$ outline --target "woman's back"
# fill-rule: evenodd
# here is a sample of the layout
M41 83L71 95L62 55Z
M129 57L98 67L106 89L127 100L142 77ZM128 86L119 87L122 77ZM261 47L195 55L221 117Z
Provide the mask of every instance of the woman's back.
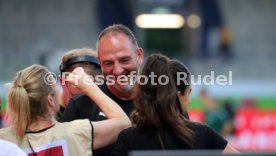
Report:
M165 149L163 150L196 149L210 149L219 150L223 151L227 144L227 141L217 134L212 129L205 125L196 123L191 123L188 127L194 131L194 139L193 137L194 142L192 146L188 144L181 139L171 131L167 129L162 129L161 131L157 132L142 131L137 128L129 128L122 131L118 138L113 154L118 156L123 155L127 155L128 151L139 150L160 150Z
M0 130L0 138L16 143L23 151L29 154L33 153L45 155L53 153L63 155L92 155L92 131L91 122L88 120L74 120L76 121L61 123L57 123L47 128L37 131L31 131L33 132L28 131L24 134L26 134L21 143L17 144L18 140L16 139L14 130L11 128L5 128Z

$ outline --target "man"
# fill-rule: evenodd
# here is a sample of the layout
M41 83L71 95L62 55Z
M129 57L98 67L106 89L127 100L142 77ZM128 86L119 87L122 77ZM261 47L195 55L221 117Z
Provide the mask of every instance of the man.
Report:
M107 82L99 87L111 98L120 105L127 115L131 115L130 114L134 108L132 100L134 98L135 94L134 82L127 81L127 83L119 83L120 76L125 76L129 78L137 76L139 74L140 66L143 61L143 49L138 46L136 39L134 35L130 29L123 25L119 24L115 24L108 27L103 30L98 37L97 46L98 57L104 77ZM63 115L63 121L71 121L77 119L81 119L88 118L93 121L98 120L105 120L105 115L100 110L94 108L94 102L90 100L86 95L80 95L71 99ZM94 155L110 155L113 148L109 147L98 151L95 151ZM74 116L74 111L78 111L79 113L90 112L78 117Z
M72 97L81 93L75 86L69 83L64 80L66 76L70 73L77 67L83 67L84 71L89 75L93 77L95 77L102 74L99 63L97 57L97 52L92 49L86 48L82 48L80 49L74 49L67 52L63 55L62 62L60 66L60 73L59 80L62 87L62 91L60 95L60 111L57 115L57 120L61 120L64 110ZM70 115L73 117L76 116L75 118L79 117L79 116L84 114L84 116L86 112L80 113L82 114L76 114L79 112L75 111L73 112L69 112L75 116Z
M114 76L115 84L107 85L108 89L116 96L121 99L128 100L133 99L134 95L134 90L133 88L134 84L130 84L128 83L125 85L120 84L118 79L119 75L130 76L132 72L137 75L139 71L140 67L143 61L143 48L138 47L136 39L131 31L122 25L114 25L105 29L100 35L97 44L98 56L101 66L101 68L105 77L110 76L108 75Z
M112 79L114 83L107 83L102 85L101 89L122 107L125 112L129 115L133 109L133 104L131 100L134 98L135 94L134 86L134 82L126 84L121 84L118 79L119 76L129 76L132 71L132 76L138 73L143 60L143 49L138 46L136 39L131 30L123 25L118 24L107 27L100 34L98 38L97 45L98 57L101 67L103 74L107 81ZM79 102L80 96L70 101L68 106L71 105L81 105ZM66 114L66 110L62 121L70 121L64 118L66 118L72 114ZM99 118L93 118L90 116L86 116L91 120L99 120ZM105 116L100 111L98 116ZM74 120L73 118L69 120Z

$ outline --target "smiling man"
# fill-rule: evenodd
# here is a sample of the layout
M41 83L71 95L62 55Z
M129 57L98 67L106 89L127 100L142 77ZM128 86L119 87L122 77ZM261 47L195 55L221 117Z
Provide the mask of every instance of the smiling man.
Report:
M131 82L127 83L122 83L118 78L123 75L129 79L133 76L136 76L130 73L139 74L140 65L142 64L143 60L143 49L138 46L136 39L131 31L126 27L122 25L112 25L104 30L100 35L97 44L98 58L100 62L103 73L106 78L110 76L114 83L107 84L109 91L119 98L123 100L128 100L134 98L134 88L133 90L134 83Z

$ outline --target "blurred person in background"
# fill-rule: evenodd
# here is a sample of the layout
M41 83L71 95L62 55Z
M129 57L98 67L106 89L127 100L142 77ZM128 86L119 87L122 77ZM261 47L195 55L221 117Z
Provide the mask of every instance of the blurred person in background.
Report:
M211 97L205 89L202 89L199 94L199 99L203 105L204 106L205 116L205 123L214 129L215 131L219 133L223 136L228 138L229 137L233 135L234 127L234 120L235 112L233 106L233 105L229 100L225 100L222 106L220 107L215 99Z
M62 91L60 95L60 106L61 106L60 110L57 115L57 118L60 122L61 120L65 109L68 105L69 101L77 98L82 95L81 94L80 90L75 86L65 81L66 76L70 73L77 67L82 67L87 74L91 76L95 79L95 77L102 74L99 63L97 57L97 52L92 49L86 48L81 48L79 49L73 49L67 52L63 55L62 61L60 65L60 73L59 80L62 87ZM83 101L82 102L84 107L88 107L88 109L84 109L85 111L81 112L77 110L79 108L69 109L75 112L69 112L73 114L70 117L73 119L82 119L86 118L88 112L89 116L90 115L88 110L92 108L86 105L90 105L91 101L91 100L87 95L86 98L81 100ZM63 120L73 121L68 118L67 118ZM95 103L91 106L96 107Z
M202 26L201 30L202 34L201 39L201 46L200 57L204 59L210 59L215 57L220 56L225 60L229 59L230 56L231 58L231 45L232 39L230 30L226 25L225 23L223 14L220 7L219 1L215 0L198 0L198 3L201 14L202 20Z
M129 151L140 150L172 150L191 149L195 150L204 149L220 150L224 153L239 153L228 144L226 140L210 128L208 126L190 121L183 117L183 111L185 111L190 102L191 84L191 75L187 67L178 61L176 60L170 60L165 56L158 54L151 54L147 60L142 70L141 74L149 79L152 72L157 76L156 80L161 76L166 75L168 79L166 84L160 84L160 82L153 86L148 80L146 84L141 85L137 83L137 95L135 98L135 109L131 116L131 119L133 126L124 130L120 133L113 152L113 155L118 156L127 156ZM186 75L185 80L178 81L178 72L185 73Z
M89 76L84 72L83 68L79 67L75 68L67 77L65 80L77 86L80 91L92 98L101 110L106 114L107 120L99 122L92 122L88 120L77 120L72 122L60 123L55 120L54 116L59 109L59 89L55 83L48 83L50 82L54 82L54 77L48 74L49 70L43 66L37 65L32 65L18 72L10 88L8 95L8 113L11 123L10 127L0 129L0 138L17 144L21 149L30 155L50 155L54 153L58 155L92 155L92 150L105 146L112 143L116 140L118 133L123 129L130 126L130 122L127 116L117 104L102 92ZM47 74L50 81L44 81ZM88 79L90 83L87 85Z
M236 115L234 107L232 102L228 99L224 100L222 105L222 109L224 109L227 115L227 116L222 129L220 133L222 133L220 134L226 138L229 138L229 140L232 136L233 138L234 132L234 125L235 115Z

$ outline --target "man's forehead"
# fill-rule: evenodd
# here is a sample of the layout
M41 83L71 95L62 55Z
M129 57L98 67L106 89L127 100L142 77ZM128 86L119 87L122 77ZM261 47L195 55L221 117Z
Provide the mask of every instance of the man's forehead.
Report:
M99 50L98 58L101 59L105 58L106 57L114 57L131 56L135 56L135 51L134 51L132 46L129 46L120 44L120 45L111 46L107 47L109 46L103 47L103 48Z
M112 60L119 60L121 59L130 57L131 58L135 57L135 55L133 51L127 51L123 52L111 53L106 54L101 57L100 58L101 61Z

